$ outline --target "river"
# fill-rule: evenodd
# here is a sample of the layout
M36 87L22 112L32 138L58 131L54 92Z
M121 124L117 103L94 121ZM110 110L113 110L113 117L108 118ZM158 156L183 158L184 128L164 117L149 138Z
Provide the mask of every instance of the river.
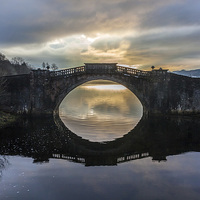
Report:
M97 200L108 199L149 199L181 199L199 199L200 193L200 122L199 118L183 117L143 117L141 104L137 97L124 87L115 83L106 81L93 81L78 87L68 94L61 104L59 109L60 117L49 117L33 119L22 119L11 126L0 130L0 199L27 199L31 200L40 199L58 200L71 199L75 200L84 199L93 199Z
M61 119L68 128L80 136L91 141L99 141L97 142L112 140L121 137L128 132L133 129L140 120L142 116L142 106L140 102L134 94L123 86L110 81L103 81L92 81L85 84L75 89L68 95L66 97L61 104L59 110Z

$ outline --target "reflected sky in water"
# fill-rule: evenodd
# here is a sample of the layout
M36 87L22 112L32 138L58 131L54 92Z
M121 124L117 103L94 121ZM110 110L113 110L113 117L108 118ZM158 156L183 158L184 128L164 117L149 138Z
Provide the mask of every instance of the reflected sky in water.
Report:
M200 134L199 136L200 123L199 118L163 118L159 117L143 118L132 131L117 140L104 143L90 142L79 137L67 129L61 121L52 117L53 118L33 119L24 119L15 125L0 130L0 199L14 199L19 200L24 199L33 200L37 199L42 200L80 200L84 199L107 200L113 199L118 200L127 200L131 199L144 200L142 199L153 200L157 199L168 200L174 199L181 200L199 200L200 192Z
M105 167L100 166L94 167L84 167L83 165L62 160L56 159L51 159L49 163L39 164L32 164L32 159L15 156L8 157L10 164L9 168L3 172L3 176L1 182L0 195L0 199L26 199L33 200L38 199L59 200L70 199L68 200L83 199L91 199L100 200L104 199L108 200L113 199L117 200L126 199L149 199L153 200L157 199L168 200L174 199L181 200L187 199L198 200L200 193L200 170L200 153L187 153L183 155L169 156L167 162L152 162L151 158L147 158L140 160L132 161L115 166Z
M100 81L92 81L80 86L69 93L65 98L61 104L59 110L61 119L68 128L75 133L80 136L91 141L106 141L115 139L120 137L127 133L134 128L141 118L142 116L142 106L140 102L137 98L133 93L123 86L110 81L98 80Z

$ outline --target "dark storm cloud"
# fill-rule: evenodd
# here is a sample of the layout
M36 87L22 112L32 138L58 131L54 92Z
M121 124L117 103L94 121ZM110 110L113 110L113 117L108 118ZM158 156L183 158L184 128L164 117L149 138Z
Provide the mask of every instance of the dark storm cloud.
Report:
M163 7L158 8L160 9L150 11L141 21L141 26L144 30L145 27L146 29L159 27L166 27L173 26L171 27L184 26L193 26L200 25L200 1L194 0L196 1L190 1L186 0L188 1L184 1L178 2L174 1L174 3Z
M70 0L66 1L62 0L57 1L53 0L46 0L42 1L36 0L17 0L13 1L9 0L2 0L0 18L1 23L0 40L1 43L39 43L48 41L60 37L72 34L79 34L83 33L90 34L98 32L114 32L121 31L125 29L139 28L143 28L142 25L155 26L155 20L159 14L160 21L156 24L162 24L162 9L166 9L165 13L167 13L169 7L165 8L165 6L171 6L171 10L176 9L176 4L174 9L172 1L168 1L167 3L159 2L155 0L142 1L122 0L115 0L107 1L103 0L99 1L95 0L84 0L86 1ZM151 14L150 23L149 22L149 13ZM166 15L163 16L166 20ZM196 17L197 13L193 15ZM158 15L154 14L158 12ZM190 20L192 22L192 16ZM184 7L185 4L181 6Z

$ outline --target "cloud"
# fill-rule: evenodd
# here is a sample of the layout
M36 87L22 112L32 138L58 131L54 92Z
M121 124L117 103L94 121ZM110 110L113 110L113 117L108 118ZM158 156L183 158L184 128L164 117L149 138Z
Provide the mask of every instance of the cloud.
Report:
M153 65L176 64L190 64L192 65L199 62L200 56L199 44L195 41L200 41L200 27L184 27L180 28L173 28L166 30L160 30L157 32L148 32L144 34L133 36L130 35L121 37L108 37L100 38L90 45L95 49L93 51L103 52L108 54L111 51L119 52L123 52L123 62L125 59L127 64L137 64L142 63L149 66ZM125 46L120 44L127 44Z
M199 41L200 17L200 2L196 0L192 1L186 0L170 0L166 1L148 0L139 1L137 0L103 0L99 1L95 0L45 0L41 1L37 0L6 0L1 1L0 24L1 24L0 39L1 51L9 57L14 56L19 56L27 58L37 65L45 59L55 59L61 67L79 64L83 62L97 61L109 61L122 62L128 64L134 64L147 65L156 64L158 65L170 63L176 65L187 63L191 63L192 67L200 65L199 58L199 49L197 45Z
M140 18L144 18L150 12L155 12L155 8L160 7L163 3L155 3L155 0L139 2L130 0L112 1L102 1L92 0L80 1L76 0L62 1L57 1L53 0L49 1L46 0L42 1L37 0L33 1L19 0L14 1L8 0L1 5L1 9L2 11L0 15L2 28L0 34L0 42L13 44L14 43L20 44L27 43L40 43L73 34L78 34L82 33L91 34L99 32L107 32L111 33L120 31L126 29L136 28L136 26L140 26Z
M159 28L164 27L174 27L189 26L200 25L200 11L199 13L200 6L200 2L196 0L191 3L191 1L187 0L183 1L174 1L174 3L160 8L156 10L152 10L141 22L141 27L144 29L151 29L159 27Z
M102 37L94 41L91 45L91 47L92 47L98 50L106 51L114 49L116 49L120 48L120 44L122 39L121 37L110 37L106 36L108 37Z

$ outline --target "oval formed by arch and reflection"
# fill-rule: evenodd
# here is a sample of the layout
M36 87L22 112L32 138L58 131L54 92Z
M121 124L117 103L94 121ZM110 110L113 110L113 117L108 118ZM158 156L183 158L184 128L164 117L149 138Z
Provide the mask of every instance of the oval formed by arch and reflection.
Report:
M112 81L99 80L97 81L90 81L76 88L69 93L64 99L60 105L59 110L59 114L61 119L68 128L73 132L85 139L92 141L98 141L98 142L114 140L115 139L121 137L126 134L135 127L140 120L143 113L143 109L142 105L136 96L129 90L127 88Z

